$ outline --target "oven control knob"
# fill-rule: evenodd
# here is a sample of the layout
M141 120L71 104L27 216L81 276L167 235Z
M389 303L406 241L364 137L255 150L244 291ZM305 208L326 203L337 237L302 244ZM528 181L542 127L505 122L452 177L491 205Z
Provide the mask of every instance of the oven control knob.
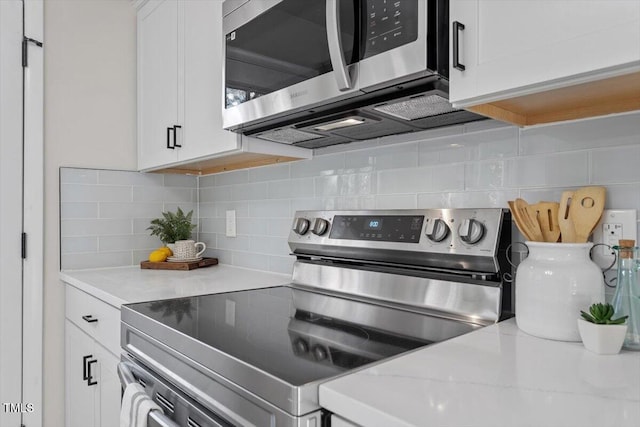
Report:
M313 234L320 236L326 233L329 227L329 223L327 220L320 218L315 218L313 222L312 231Z
M466 243L470 244L474 244L479 242L483 238L485 231L484 225L480 222L474 219L465 219L462 223L459 229L459 235L461 240Z
M443 219L434 219L427 223L426 231L426 235L431 241L436 242L440 242L448 236L449 232L449 228Z
M316 361L321 361L326 360L328 355L326 350L323 347L319 346L315 346L313 350L313 355Z
M295 349L297 354L304 354L308 353L309 349L309 346L305 339L299 338L294 343Z
M296 218L295 222L294 223L293 230L296 234L301 235L302 235L306 234L309 229L310 223L309 219L303 218Z

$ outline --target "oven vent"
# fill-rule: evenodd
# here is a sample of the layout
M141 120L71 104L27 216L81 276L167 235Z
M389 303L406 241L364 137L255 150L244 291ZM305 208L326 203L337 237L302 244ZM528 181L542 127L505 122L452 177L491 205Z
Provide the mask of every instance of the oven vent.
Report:
M315 139L324 138L324 136L298 130L291 128L285 128L283 129L278 129L259 134L254 136L259 138L275 142L290 144L313 140Z
M392 104L385 104L374 108L374 110L405 120L414 120L452 112L458 110L452 107L447 99L437 95L428 95L415 97Z

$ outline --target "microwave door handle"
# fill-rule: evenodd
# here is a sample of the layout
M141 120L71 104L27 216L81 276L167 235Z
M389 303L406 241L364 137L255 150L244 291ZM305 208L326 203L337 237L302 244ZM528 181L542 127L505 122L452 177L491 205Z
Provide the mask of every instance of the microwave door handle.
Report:
M352 88L352 84L342 50L341 35L339 25L339 0L326 0L326 11L327 37L330 56L335 78L340 91L345 91Z

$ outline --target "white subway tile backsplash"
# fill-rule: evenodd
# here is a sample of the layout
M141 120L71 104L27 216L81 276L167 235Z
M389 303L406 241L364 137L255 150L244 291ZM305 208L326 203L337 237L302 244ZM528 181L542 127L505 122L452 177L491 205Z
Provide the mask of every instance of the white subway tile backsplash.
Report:
M314 178L299 178L297 179L272 181L268 182L268 198L273 199L292 199L302 197L314 196Z
M507 177L506 182L507 186L512 187L537 187L560 186L577 186L589 184L588 153L583 151L540 156L529 156L516 158L507 160L505 164Z
M115 252L104 252L97 255L94 253L85 253L63 254L61 256L61 263L63 268L72 270L77 269L102 268L125 266L134 264L132 250L127 251Z
M269 269L269 256L255 253L234 252L233 257L233 264L240 267L264 271Z
M281 200L273 201L269 200L265 201L260 200L258 201L248 201L248 216L251 218L275 218L279 217L284 218L288 218L290 213L290 200Z
M331 175L339 173L344 170L345 160L344 154L332 154L328 155L321 155L311 159L298 161L290 164L291 172L291 178L313 177L318 176Z
M345 153L345 168L347 171L360 172L377 171L387 169L412 168L418 166L418 143L406 143L389 146L384 146L376 147Z
M148 258L149 252L162 244L156 236L151 237L148 228L152 219L162 216L162 212L168 210L174 211L179 205L185 212L195 210L193 221L197 224L197 178L193 176L146 174L129 171L97 170L61 168L60 173L61 186L60 197L61 269L72 269L121 266L135 264Z
M216 202L231 201L232 199L231 191L232 187L230 186L226 186L224 187L209 187L201 188L199 194L199 200L202 204L202 202Z
M66 202L61 204L61 208L60 212L61 218L65 218L69 219L76 218L98 218L98 202Z
M290 164L284 164L280 165L273 165L257 168L249 169L248 174L248 182L258 182L280 180L285 180L290 178Z
M375 197L375 209L413 209L417 208L417 196L414 194L401 194L397 195L393 194L387 195L379 195Z
M520 154L525 155L571 151L605 147L614 147L640 144L640 112L586 120L531 128L522 130L520 138Z
M542 200L559 200L563 190L588 185L604 185L608 188L606 208L640 209L640 112L591 120L521 129L491 120L377 139L317 150L313 159L201 177L61 168L61 207L62 261L65 268L125 265L147 256L145 245L158 246L146 229L151 218L158 217L163 210L174 210L178 205L186 211L194 209L199 227L197 237L209 245L205 255L217 257L221 262L251 268L290 274L294 259L286 242L291 228L294 213L299 210L399 209L420 208L507 207L507 201L520 197L533 203ZM225 237L226 210L236 210L237 238ZM116 218L102 219L106 213Z
M150 187L164 187L164 176L159 174L146 174L130 171L102 170L98 170L98 184L105 185L126 185Z
M489 161L475 162L466 164L465 175L465 189L470 190L497 189L505 187L505 161L496 160L498 161Z
M591 182L594 184L617 184L640 181L640 141L634 146L626 147L622 147L614 149L599 149L591 151Z
M257 183L242 184L234 186L233 187L231 196L231 200L235 201L244 200L254 200L267 199L268 184L263 182Z
M222 186L239 184L243 184L249 182L248 177L248 170L237 170L239 171L234 171L222 173L215 175L214 185L218 186Z
M187 175L165 174L164 177L164 187L173 187L196 188L197 186L197 181L198 177L194 176Z
M61 237L78 236L90 236L127 234L132 232L132 219L67 219L69 220L61 219Z
M71 183L80 184L97 184L98 176L98 171L91 169L65 168L60 168L60 183L63 184Z
M98 238L95 236L91 236L87 237L68 237L64 239L61 243L61 254L76 253L97 252L98 248Z
M137 218L148 218L159 217L163 209L163 202L150 202L144 203L140 202L132 203L116 203L104 202L99 204L99 218L122 218L126 219Z
M98 250L101 252L135 250L146 250L148 255L149 251L161 246L162 244L156 236L144 235L131 235L111 236L100 236L98 239Z
M97 185L75 184L61 184L61 191L65 196L62 202L122 202L130 202L132 199L132 187L128 186Z

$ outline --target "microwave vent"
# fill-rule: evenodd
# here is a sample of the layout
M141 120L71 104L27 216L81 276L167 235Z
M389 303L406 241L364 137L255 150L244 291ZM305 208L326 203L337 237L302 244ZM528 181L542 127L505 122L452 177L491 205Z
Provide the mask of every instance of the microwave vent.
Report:
M375 107L374 110L405 120L414 120L448 113L459 110L453 108L446 98L436 95L417 96L416 97L391 104L386 104Z
M285 128L281 129L278 129L254 135L258 138L280 143L292 144L301 142L310 141L316 139L322 138L325 136L290 128Z

